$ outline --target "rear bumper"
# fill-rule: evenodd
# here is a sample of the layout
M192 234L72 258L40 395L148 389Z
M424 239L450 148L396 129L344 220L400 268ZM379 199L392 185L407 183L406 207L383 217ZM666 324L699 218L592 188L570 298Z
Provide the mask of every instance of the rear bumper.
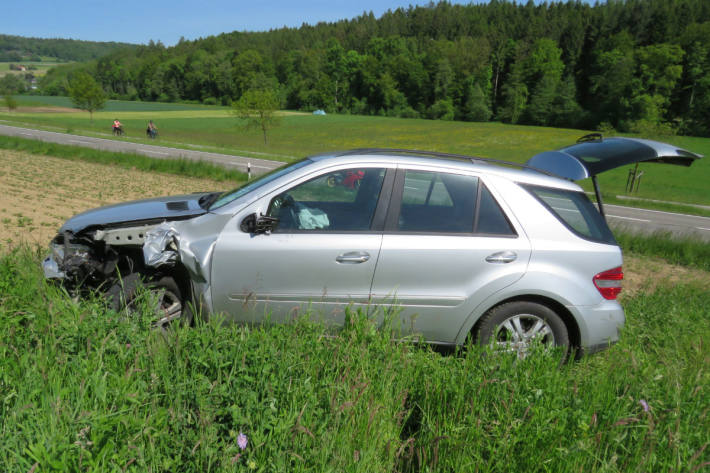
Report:
M580 348L584 354L591 354L605 349L619 341L620 336L620 332L625 323L625 314L621 305L616 301L609 301L605 301L595 306L569 306L567 307L574 315L577 320L580 332Z

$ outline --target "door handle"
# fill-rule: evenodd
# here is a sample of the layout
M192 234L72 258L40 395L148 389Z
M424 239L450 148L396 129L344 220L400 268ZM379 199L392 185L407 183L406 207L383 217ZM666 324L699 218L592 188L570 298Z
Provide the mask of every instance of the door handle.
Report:
M336 257L336 262L346 264L353 264L364 263L370 259L370 255L365 252L349 252L340 255Z
M512 262L517 259L517 255L515 252L508 250L502 251L494 253L485 258L485 261L491 263L504 264Z

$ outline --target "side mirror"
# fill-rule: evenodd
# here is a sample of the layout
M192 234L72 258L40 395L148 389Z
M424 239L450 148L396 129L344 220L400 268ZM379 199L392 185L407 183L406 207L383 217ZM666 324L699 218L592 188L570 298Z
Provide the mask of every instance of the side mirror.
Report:
M263 215L263 214L257 217L256 213L252 213L243 219L240 225L240 230L246 233L259 234L268 234L272 232L278 224L279 220L278 218L271 217Z

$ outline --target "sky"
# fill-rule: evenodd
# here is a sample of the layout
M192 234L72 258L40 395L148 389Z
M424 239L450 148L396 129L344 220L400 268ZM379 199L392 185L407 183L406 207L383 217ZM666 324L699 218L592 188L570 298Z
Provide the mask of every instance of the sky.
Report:
M378 17L388 10L411 5L426 5L430 0L349 0L251 0L203 0L199 1L165 0L149 0L145 1L127 0L104 1L80 0L2 0L3 5L0 11L0 34L47 38L66 38L95 41L112 41L144 44L150 41L160 41L167 46L175 45L182 36L188 40L235 31L264 31L285 26L298 27L304 23L315 24L322 21L330 22L342 19L349 19L370 11ZM460 1L454 0L450 3L469 4L471 0Z

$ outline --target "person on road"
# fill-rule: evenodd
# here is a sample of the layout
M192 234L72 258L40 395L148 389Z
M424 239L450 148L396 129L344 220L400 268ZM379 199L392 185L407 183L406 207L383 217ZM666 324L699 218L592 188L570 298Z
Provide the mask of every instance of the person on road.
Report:
M150 120L148 125L146 131L147 136L152 139L155 139L157 135L157 128L153 122L154 121Z
M116 135L121 135L123 134L122 125L118 119L115 119L113 123L113 134Z

